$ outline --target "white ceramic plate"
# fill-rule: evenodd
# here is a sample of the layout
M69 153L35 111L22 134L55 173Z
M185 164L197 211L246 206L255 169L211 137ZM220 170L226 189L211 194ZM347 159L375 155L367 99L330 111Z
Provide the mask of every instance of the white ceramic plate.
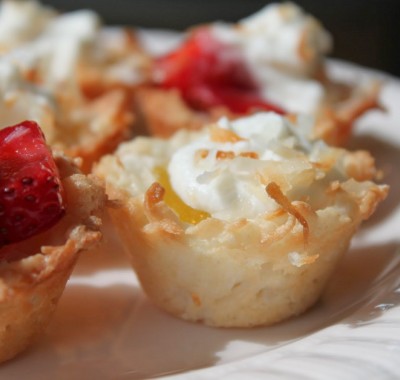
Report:
M400 159L400 82L395 79L339 62L329 62L332 74L352 81L364 76L379 75L386 80L381 100L387 111L372 111L358 123L357 134L352 141L352 147L371 150L392 188L389 197L369 222L364 225L355 238L353 244L319 303L304 315L273 327L250 329L214 329L178 320L156 309L142 293L130 268L116 247L117 242L106 242L109 247L108 255L85 255L79 263L68 285L46 336L36 345L18 358L3 365L0 370L0 378L9 380L64 379L138 379L165 376L171 379L328 379L399 379L400 331L400 179L398 174Z

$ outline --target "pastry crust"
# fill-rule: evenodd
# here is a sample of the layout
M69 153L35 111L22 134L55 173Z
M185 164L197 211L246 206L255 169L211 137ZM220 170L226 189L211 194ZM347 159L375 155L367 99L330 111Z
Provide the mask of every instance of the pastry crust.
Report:
M125 246L126 251L145 291L154 303L171 314L190 321L199 321L211 326L226 327L248 327L272 324L302 313L316 302L333 271L336 263L346 250L358 226L373 213L377 204L385 198L389 188L375 184L369 180L376 174L372 159L367 152L351 154L341 149L327 148L328 152L313 164L312 172L307 165L287 165L273 162L265 174L266 193L281 206L275 211L263 213L254 218L225 220L209 217L194 225L184 223L165 201L165 189L153 177L154 166L167 165L171 156L178 148L195 139L202 133L182 131L168 141L148 138L140 138L122 145L114 155L104 157L95 168L96 174L105 179L109 198L117 201L117 206L110 209L111 216ZM288 199L292 187L305 185L313 171L316 182L320 169L327 174L336 162L341 162L348 177L341 180L328 180L323 192L298 199ZM124 162L135 162L135 167L126 168ZM145 159L151 155L155 158L152 165Z
M133 29L116 28L113 32L105 30L100 31L96 42L103 57L101 61L91 60L82 60L77 67L77 82L79 89L79 94L65 94L61 91L56 92L55 96L60 110L55 127L57 136L53 145L60 147L68 154L82 159L81 169L85 172L90 172L92 165L104 155L113 152L121 142L128 140L137 132L137 119L134 108L134 93L150 78L150 57L145 53L140 44ZM107 37L108 33L116 35L114 43L108 42L113 38Z
M136 119L134 114L133 95L137 86L148 79L149 59L140 45L134 29L118 27L112 28L102 26L100 18L93 11L85 10L58 14L51 8L32 1L22 3L14 0L6 0L2 9L1 17L11 17L10 23L5 23L2 40L8 42L3 47L3 53L0 70L2 83L0 108L4 108L3 124L15 124L23 119L34 120L42 127L49 145L62 149L67 155L83 159L81 169L85 172L89 172L93 163L106 153L110 153L123 141L128 139L132 136ZM26 25L30 18L32 25Z
M244 106L246 102L246 86L254 87L259 99L289 115L294 114L305 114L315 117L311 138L323 140L330 144L339 146L347 143L355 120L369 110L379 106L380 81L357 78L347 78L347 83L342 83L332 76L325 58L332 45L331 37L318 20L305 13L297 5L290 3L268 5L256 13L234 24L216 22L198 26L188 30L181 45L167 55L154 59L152 73L153 83L137 93L137 104L149 133L158 137L168 137L180 129L198 130L205 123L211 123L223 115L233 119L247 115L234 113L228 107L212 105L223 101L213 87L236 96L239 104L239 95L242 90ZM229 69L235 62L239 69L243 69L245 78L235 84L235 73L229 73ZM262 105L256 105L246 113L251 114L261 111ZM218 82L217 78L226 74L225 81ZM221 44L214 48L213 43Z
M100 227L101 223L100 217L106 200L104 191L99 180L92 176L86 176L80 173L75 164L70 160L60 155L55 155L67 199L67 213L58 223L49 230L20 243L14 244L1 248L26 257L12 262L0 262L0 362L11 359L32 344L42 335L50 320L77 259L81 252L93 248L101 239Z
M170 137L180 129L197 130L206 124L217 120L222 116L226 116L233 120L243 116L234 114L224 107L212 107L206 112L193 110L184 100L178 90L170 90L154 87L143 87L138 90L135 97L138 109L144 124L150 135L165 138ZM380 107L379 98L381 83L375 81L366 86L357 87L349 85L345 86L327 82L328 100L314 115L315 121L311 137L321 139L330 144L338 146L345 145L351 135L354 122L367 111ZM340 87L340 98L338 94L337 87Z
M135 99L140 117L144 124L144 128L152 136L166 138L170 137L176 132L182 129L193 130L197 130L206 124L217 120L223 115L233 118L235 117L226 107L216 107L208 112L199 112L192 109L187 105L177 89L166 90L160 88L143 86L137 90Z
M77 102L75 98L60 98L58 114L56 114L56 121L54 125L53 137L48 140L49 145L62 150L68 155L74 157L79 157L82 161L80 165L81 170L86 173L90 172L92 165L96 162L105 154L113 152L120 143L132 137L133 133L132 127L135 121L132 105L125 90L116 89L102 94L98 97L90 100L81 100Z
M328 101L318 111L315 116L315 123L313 137L318 139L322 139L329 144L340 146L344 146L351 136L353 130L353 126L357 119L370 110L382 108L381 107L379 98L382 86L381 82L377 80L373 80L368 83L362 85L350 84L341 84L325 78L324 83L327 90L327 97Z

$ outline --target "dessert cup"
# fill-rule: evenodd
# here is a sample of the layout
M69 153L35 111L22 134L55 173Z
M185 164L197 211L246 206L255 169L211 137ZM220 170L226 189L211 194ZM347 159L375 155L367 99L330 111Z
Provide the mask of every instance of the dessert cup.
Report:
M155 304L170 313L183 319L220 327L248 327L272 324L302 313L316 302L362 221L372 215L378 203L386 197L388 187L371 182L376 174L373 158L365 151L351 152L306 139L303 133L307 128L303 122L294 123L274 113L263 113L231 122L224 119L197 132L182 130L169 139L139 137L121 145L114 155L105 156L95 168L95 173L106 181L106 191L115 204L109 211L127 253L146 293Z
M11 359L31 345L43 334L54 312L79 255L84 251L95 248L102 236L100 231L102 214L106 200L104 189L99 180L93 176L82 175L72 160L56 153L55 157L64 189L67 203L66 213L60 221L48 230L23 241L1 247L2 255L15 258L11 261L1 260L0 268L0 362Z

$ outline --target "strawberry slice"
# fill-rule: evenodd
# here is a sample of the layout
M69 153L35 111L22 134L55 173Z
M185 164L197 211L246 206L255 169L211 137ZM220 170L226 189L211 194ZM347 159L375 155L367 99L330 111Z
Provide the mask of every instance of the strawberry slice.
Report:
M245 114L251 111L260 110L273 111L284 115L283 109L261 98L258 87L237 50L233 47L222 43L216 40L208 28L200 28L193 32L190 38L178 49L157 60L155 67L155 77L161 87L166 88L175 88L179 89L184 99L193 109L206 110L214 106L225 106L231 111L238 114Z
M18 242L44 231L54 225L65 213L65 202L63 198L63 191L57 168L50 150L47 146L42 132L37 124L32 121L25 121L17 125L0 130L0 248L5 245ZM5 253L0 250L0 259L12 259Z

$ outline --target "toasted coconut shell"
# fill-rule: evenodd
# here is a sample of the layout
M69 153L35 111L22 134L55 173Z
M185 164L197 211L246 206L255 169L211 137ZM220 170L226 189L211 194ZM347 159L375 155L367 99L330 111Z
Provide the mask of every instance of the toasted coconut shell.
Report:
M35 342L43 333L51 318L68 279L81 252L94 247L101 239L99 215L105 204L105 196L103 188L97 179L79 174L75 165L65 158L58 156L57 161L68 202L67 212L63 219L48 231L22 242L1 248L22 254L26 257L15 262L0 262L0 362L9 360Z
M151 135L164 138L171 136L180 129L198 130L205 124L213 122L222 116L233 119L244 115L235 115L224 107L213 107L207 113L193 110L185 103L178 90L167 90L149 87L140 89L137 94L137 101L138 109L142 116L145 127ZM354 122L367 111L379 107L379 97L381 84L373 81L370 85L361 87L342 86L340 92L334 83L327 83L326 88L328 100L314 115L316 119L313 132L313 137L323 140L332 145L344 145L351 135Z
M354 122L370 109L380 108L379 100L379 96L381 89L381 82L374 81L366 86L354 87L342 85L340 90L336 89L339 85L329 82L327 84L328 97L334 98L318 111L316 117L316 122L314 130L314 137L322 139L328 143L334 145L343 145L347 142L351 135ZM343 93L335 100L338 92Z
M306 248L304 244L304 226L289 214L267 220L226 222L212 218L207 219L192 227L184 226L161 200L150 207L138 197L132 199L109 184L108 189L110 196L121 200L120 206L109 211L134 268L146 293L155 304L169 313L183 319L218 327L249 327L272 324L302 313L314 304L320 296L339 259L346 251L350 241L360 222L373 211L379 201L384 198L387 191L377 186L367 190L368 196L345 195L349 217L344 217L342 207L328 207L315 213L306 208L301 211L309 229ZM285 228L285 233L279 233L280 228Z
M89 172L94 162L98 161L99 158L105 154L110 153L118 146L118 144L132 136L132 127L135 120L130 99L126 92L122 90L113 90L102 95L95 99L76 103L73 99L60 99L61 108L61 116L58 121L57 134L53 141L49 141L49 143L65 152L69 155L75 157L80 157L82 160L81 170L84 172Z
M151 87L143 87L137 90L136 98L137 108L140 114L144 124L144 128L152 135L164 138L171 136L180 129L197 130L207 123L218 120L222 116L234 116L229 110L224 107L216 107L210 110L208 113L195 111L188 106L180 95L179 90L167 90Z
M319 175L310 175L310 171L331 170L329 165L321 165L322 169L315 169L294 159L286 165L273 162L275 183L267 185L265 196L269 196L280 206L277 210L248 219L237 219L226 221L209 217L194 225L185 224L164 200L164 189L155 182L150 186L142 183L151 180L151 169L144 158L142 166L140 160L142 154L146 157L157 148L157 159L166 163L179 142L198 133L183 132L161 144L159 139L138 139L121 147L115 155L103 158L95 169L95 173L106 179L106 190L111 200L117 200L119 206L110 209L111 216L133 266L146 293L154 303L171 314L190 321L199 321L211 326L226 327L248 327L272 324L304 312L316 302L359 225L373 213L378 203L386 197L389 188L368 181L358 182L354 179L328 180L319 193L312 185ZM351 164L353 158L343 149L328 148L327 158L321 154L321 160L350 161L343 164L351 175L362 178L371 172L371 160L361 153L362 160L356 165ZM309 198L291 200L287 195L297 185L308 189ZM128 171L123 167L124 154L136 156L137 167Z

